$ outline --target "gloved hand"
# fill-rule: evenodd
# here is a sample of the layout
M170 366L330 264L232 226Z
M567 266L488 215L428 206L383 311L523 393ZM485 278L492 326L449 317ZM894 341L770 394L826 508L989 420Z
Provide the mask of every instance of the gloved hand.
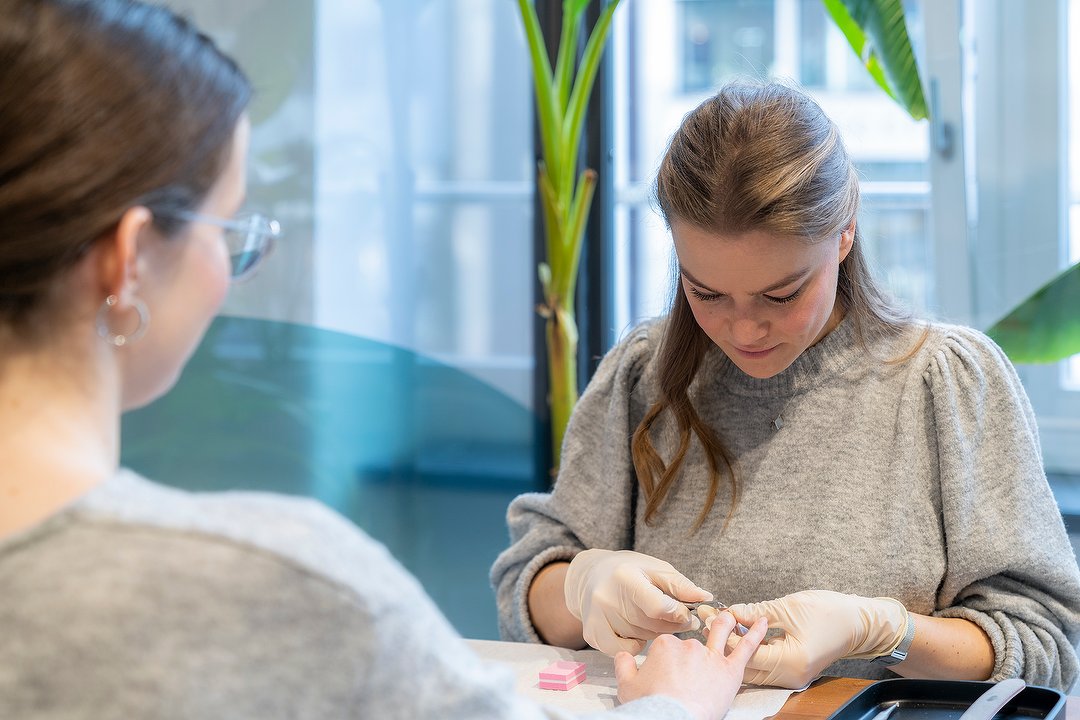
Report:
M583 637L588 644L610 655L625 651L635 655L641 652L646 642L660 634L682 632L698 628L700 623L681 602L696 602L710 600L712 594L694 584L665 561L638 552L591 549L579 553L570 564L565 577L564 590L567 609L583 623Z
M732 605L729 609L742 624L751 625L758 617L766 617L770 627L783 627L787 637L760 645L748 663L744 683L800 688L821 674L826 667L839 659L868 659L890 654L900 643L907 630L908 611L899 601L889 597L870 598L822 590L807 590L767 602Z

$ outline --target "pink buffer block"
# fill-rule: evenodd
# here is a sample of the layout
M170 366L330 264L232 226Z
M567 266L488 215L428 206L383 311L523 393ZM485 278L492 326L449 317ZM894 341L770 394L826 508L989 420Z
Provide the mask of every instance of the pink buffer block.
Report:
M585 664L580 662L561 660L553 663L539 672L539 688L553 690L568 690L585 680Z

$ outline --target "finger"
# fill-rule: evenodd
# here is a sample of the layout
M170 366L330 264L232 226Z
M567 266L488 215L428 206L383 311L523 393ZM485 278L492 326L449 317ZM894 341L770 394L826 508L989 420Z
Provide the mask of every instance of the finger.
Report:
M692 615L688 615L686 622L671 622L659 619L651 618L645 615L641 615L630 620L625 633L621 629L617 630L620 635L650 639L658 635L680 633L700 629L702 625L700 620Z
M638 640L649 641L661 636L694 630L701 627L700 620L693 617L686 623L674 623L653 619L643 615L639 615L631 619L620 617L613 617L610 622L612 630L618 637Z
M620 651L626 652L634 656L641 654L646 645L646 641L633 639L619 638L615 638Z
M586 633L585 639L588 644L610 656L614 656L621 651L636 655L640 653L647 641L634 638L620 637L609 625L599 629L594 628Z
M759 670L753 669L748 666L744 669L743 680L743 684L758 685L763 685L767 684L769 673L764 670Z
M768 624L766 618L759 618L749 629L749 630L738 642L729 655L734 660L742 665L746 665L760 645L768 628Z
M661 588L649 582L643 582L635 585L631 593L631 601L643 614L649 618L675 624L679 627L674 630L666 629L660 632L676 632L688 629L691 615L689 610L685 605L664 592Z
M746 666L770 674L774 672L785 662L785 658L796 656L791 649L787 647L788 640L760 644L756 647L747 661Z
M771 625L774 621L779 621L778 613L779 609L774 601L767 601L757 603L732 605L727 608L741 623L748 626L761 617L765 617L769 620Z
M698 602L709 601L713 599L712 593L698 586L676 570L666 571L646 571L653 584L669 596L684 602Z
M725 644L727 639L735 625L735 620L734 616L726 612L708 618L706 625L709 631L706 646L713 650L723 653Z
M708 637L710 632L709 626L719 614L719 610L710 606L704 605L697 608L695 612L697 617L701 623L701 632L703 636Z
M708 605L703 605L696 608L696 613L700 620L707 626L711 618L718 616L722 612L718 609Z
M621 686L630 681L637 677L638 669L634 656L627 652L618 652L614 658L614 666L617 683Z

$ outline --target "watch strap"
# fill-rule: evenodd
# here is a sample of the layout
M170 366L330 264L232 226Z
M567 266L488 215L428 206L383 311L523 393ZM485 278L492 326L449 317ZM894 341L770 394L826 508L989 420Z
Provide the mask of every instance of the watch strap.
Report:
M906 632L900 642L891 653L874 658L872 662L884 666L889 666L897 664L905 660L907 656L915 634L915 624L912 615L908 612L907 619Z

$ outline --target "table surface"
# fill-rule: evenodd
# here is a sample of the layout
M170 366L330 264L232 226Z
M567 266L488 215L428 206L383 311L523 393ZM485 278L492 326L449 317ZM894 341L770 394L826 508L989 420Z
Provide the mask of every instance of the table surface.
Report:
M537 669L556 659L572 659L586 662L590 667L590 691L597 697L584 698L582 707L565 706L568 710L593 710L614 706L615 684L610 658L594 650L574 651L543 645L489 641L467 640L474 650L487 659L508 661L519 674L519 691L541 693L533 699L550 701L559 697L559 693L544 695L547 691L533 691ZM835 677L825 677L816 681L807 690L792 695L784 702L782 695L768 711L775 720L824 720L858 692L874 681L866 679ZM1080 696L1068 696L1064 720L1080 720ZM728 717L739 714L734 707ZM570 700L569 694L560 700ZM767 714L763 713L755 716L761 718Z
M612 659L600 652L592 649L576 651L547 645L481 640L465 640L477 654L489 662L501 665L513 672L517 693L539 704L551 705L573 713L596 713L617 706L617 686ZM761 720L773 716L781 709L793 691L773 688L743 688L736 697L725 720ZM586 681L567 691L542 690L538 686L538 673L555 660L573 660L586 664Z
M773 717L778 720L823 720L854 695L873 681L864 679L831 677L820 679L804 692L793 695L779 712ZM1080 720L1080 697L1068 696L1066 708L1066 720Z

